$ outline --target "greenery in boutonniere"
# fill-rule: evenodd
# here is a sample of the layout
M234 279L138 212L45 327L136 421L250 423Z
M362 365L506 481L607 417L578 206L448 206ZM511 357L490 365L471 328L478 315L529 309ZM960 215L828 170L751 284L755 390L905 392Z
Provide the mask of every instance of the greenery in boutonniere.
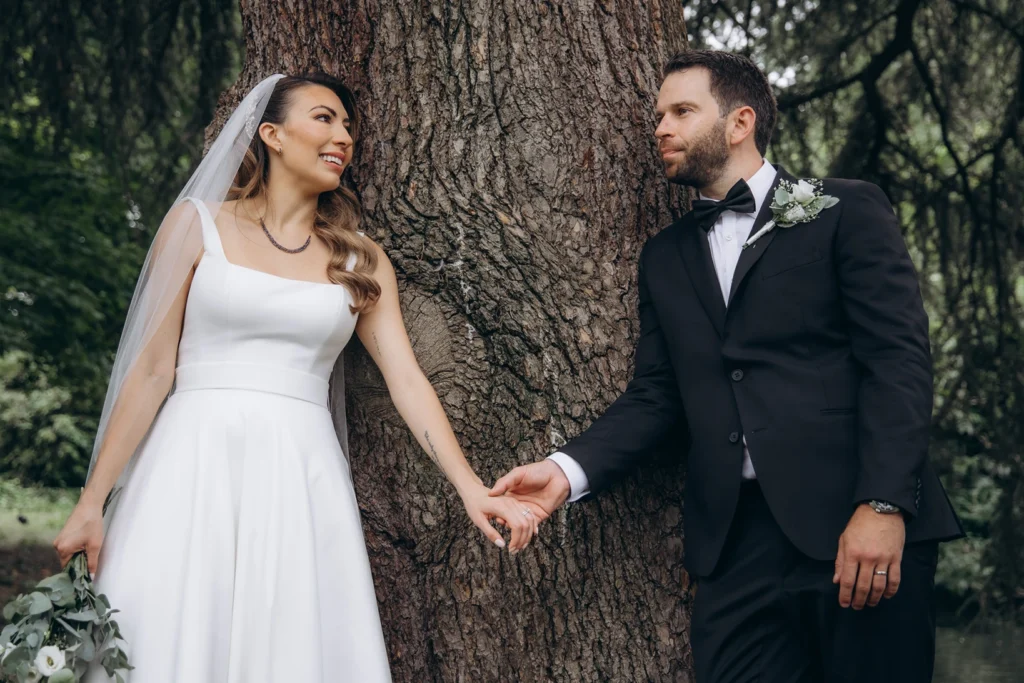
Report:
M774 218L746 241L742 248L747 248L754 244L759 238L777 226L787 228L797 224L814 220L823 210L833 207L839 202L838 198L822 193L822 180L812 179L803 179L794 184L790 181L781 180L774 194L770 208Z

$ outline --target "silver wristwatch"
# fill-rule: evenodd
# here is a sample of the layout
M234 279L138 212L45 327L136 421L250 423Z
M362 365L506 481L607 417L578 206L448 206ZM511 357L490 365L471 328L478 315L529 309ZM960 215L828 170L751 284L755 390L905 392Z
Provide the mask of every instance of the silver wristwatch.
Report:
M875 512L882 514L895 514L903 511L897 506L885 501L875 500L871 500L867 502Z

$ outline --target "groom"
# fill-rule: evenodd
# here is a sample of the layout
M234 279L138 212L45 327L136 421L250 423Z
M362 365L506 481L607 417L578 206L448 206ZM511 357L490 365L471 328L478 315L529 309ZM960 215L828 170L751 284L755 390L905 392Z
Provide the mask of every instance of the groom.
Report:
M879 187L862 181L834 179L804 184L764 160L778 110L765 75L747 58L720 51L687 51L669 61L658 99L656 139L669 180L699 190L693 210L649 240L638 261L640 335L635 352L635 375L625 391L590 428L549 459L513 470L496 483L491 495L514 495L545 517L564 503L608 488L646 460L677 426L685 425L690 439L671 444L688 463L685 505L686 568L698 581L690 631L698 683L787 682L923 683L931 680L935 637L933 590L938 541L960 537L963 530L926 455L933 396L927 321L915 273L891 205Z

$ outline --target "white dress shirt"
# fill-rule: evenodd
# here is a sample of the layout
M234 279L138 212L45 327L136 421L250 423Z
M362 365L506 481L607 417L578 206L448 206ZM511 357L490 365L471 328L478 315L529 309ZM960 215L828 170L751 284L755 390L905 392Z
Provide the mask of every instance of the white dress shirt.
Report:
M767 197L777 175L776 169L765 160L762 166L747 182L755 201L754 213L739 213L729 210L723 211L707 235L723 298L727 305L734 275L743 245L749 237L757 214ZM562 452L557 452L548 457L560 466L570 482L571 491L569 501L576 501L589 492L589 483L583 468L570 456ZM752 479L756 477L744 436L744 456L741 476L745 479ZM712 199L701 194L700 199Z

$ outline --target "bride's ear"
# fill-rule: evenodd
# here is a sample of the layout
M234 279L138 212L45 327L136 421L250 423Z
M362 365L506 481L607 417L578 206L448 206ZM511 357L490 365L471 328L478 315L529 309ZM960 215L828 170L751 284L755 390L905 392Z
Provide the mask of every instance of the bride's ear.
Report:
M279 129L277 125L267 122L263 122L258 129L258 134L268 149L274 152L279 152L282 146L282 142L279 138Z

